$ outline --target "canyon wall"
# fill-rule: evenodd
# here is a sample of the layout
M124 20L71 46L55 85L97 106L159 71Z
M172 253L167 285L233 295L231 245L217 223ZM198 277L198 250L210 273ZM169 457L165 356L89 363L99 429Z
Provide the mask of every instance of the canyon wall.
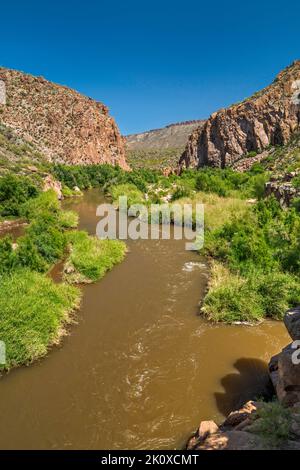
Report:
M205 124L195 129L190 136L186 148L179 161L179 169L190 167L198 168L206 165L224 168L232 165L244 156L252 152L261 152L270 145L282 145L288 142L294 133L299 132L300 116L300 61L298 60L280 73L271 85L242 102L212 114Z
M0 104L0 123L10 128L25 141L33 143L48 160L55 163L76 164L100 164L107 163L128 169L125 157L125 148L124 141L113 118L109 116L108 109L105 105L81 94L67 87L55 84L41 77L36 77L16 71L0 67L0 83L5 84L6 92L6 103Z

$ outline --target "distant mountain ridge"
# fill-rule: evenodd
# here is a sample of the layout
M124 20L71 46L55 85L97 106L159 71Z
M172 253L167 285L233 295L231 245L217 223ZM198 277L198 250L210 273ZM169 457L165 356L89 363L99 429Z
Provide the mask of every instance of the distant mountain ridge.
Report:
M186 121L170 124L162 128L154 129L140 133L132 134L128 135L125 137L128 149L133 150L160 149L185 147L189 136L194 129L202 125L206 121L202 120L189 120L191 121Z

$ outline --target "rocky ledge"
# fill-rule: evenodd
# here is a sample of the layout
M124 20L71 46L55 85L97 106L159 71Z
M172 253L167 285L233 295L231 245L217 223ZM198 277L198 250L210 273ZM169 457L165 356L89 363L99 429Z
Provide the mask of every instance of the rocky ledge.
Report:
M186 447L189 450L252 450L277 449L300 450L300 306L285 312L284 323L293 341L277 355L271 358L269 365L269 374L274 387L274 398L271 402L257 401L249 401L241 408L231 412L222 424L218 426L214 421L202 421L196 432L189 440Z

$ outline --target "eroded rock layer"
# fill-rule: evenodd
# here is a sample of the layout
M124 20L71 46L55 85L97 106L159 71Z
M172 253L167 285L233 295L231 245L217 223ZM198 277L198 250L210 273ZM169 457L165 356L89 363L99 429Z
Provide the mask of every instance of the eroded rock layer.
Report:
M13 129L21 138L33 143L47 157L49 161L70 164L100 164L104 163L117 164L126 169L127 165L125 158L124 141L113 118L109 116L107 107L101 103L84 96L73 90L50 82L41 77L36 77L16 71L0 67L0 83L5 84L6 92L6 103L0 104L0 122Z
M300 61L298 60L280 73L272 84L241 103L232 106L227 109L223 109L211 115L202 128L198 127L190 136L185 150L179 161L179 167L201 167L207 165L224 168L233 164L242 157L252 152L261 152L270 145L282 145L288 142L294 133L299 132L300 116Z

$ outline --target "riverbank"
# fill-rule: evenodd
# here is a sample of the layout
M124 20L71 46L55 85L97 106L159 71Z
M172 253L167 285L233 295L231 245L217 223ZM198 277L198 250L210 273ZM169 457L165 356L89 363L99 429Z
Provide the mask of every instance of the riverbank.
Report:
M0 235L7 233L5 232L10 232L21 227L25 227L27 224L28 223L24 220L20 219L15 219L17 220L6 220L0 221Z
M0 340L4 342L6 354L5 363L0 365L2 372L18 366L27 365L46 355L51 346L58 343L66 332L67 325L71 323L74 317L74 311L78 309L82 295L81 289L70 286L77 278L75 283L94 282L104 276L105 272L124 259L125 245L118 241L100 241L84 232L76 232L78 217L76 212L62 210L57 194L53 189L43 192L26 177L8 175L0 179L0 191L1 197L0 212L7 213L11 211L23 218L4 224L11 234L15 234L14 228L26 225L25 232L16 238L6 234L0 241L0 287L1 305ZM56 283L48 276L54 265L67 256L69 252L67 260L69 271L71 264L78 275L68 276L68 282Z
M266 450L270 449L293 450L300 450L300 367L298 359L300 355L300 348L292 343L285 347L281 352L270 359L269 366L269 375L274 388L268 402L262 401L249 401L241 408L230 413L222 424L218 425L213 421L202 421L198 429L187 442L186 449L191 450ZM287 311L284 317L284 322L293 341L300 341L300 307Z

